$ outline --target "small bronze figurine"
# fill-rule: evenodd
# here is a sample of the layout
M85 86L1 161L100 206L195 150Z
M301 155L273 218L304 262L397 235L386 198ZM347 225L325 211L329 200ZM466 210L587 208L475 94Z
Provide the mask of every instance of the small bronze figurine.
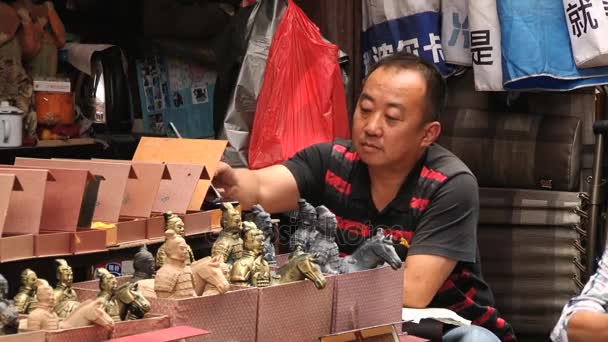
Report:
M105 311L115 322L120 321L120 307L118 301L115 297L115 292L117 288L117 281L114 275L110 273L107 269L103 268L97 268L95 273L97 278L99 278L99 285L100 291L97 296L97 298L101 299L103 303L103 307Z
M21 272L21 286L18 293L14 298L15 306L19 314L28 314L35 309L36 305L36 284L38 279L35 272L28 268Z
M316 262L315 256L301 251L299 246L295 251L291 253L290 257L288 262L277 270L277 275L279 276L278 283L281 284L308 279L312 281L317 289L321 289L325 288L327 281Z
M38 279L36 284L37 290L37 300L38 298L37 308L30 313L27 320L27 328L30 330L54 330L59 329L60 320L54 310L55 304L55 298L53 289L45 279Z
M132 320L144 318L145 314L150 311L150 303L139 290L137 283L125 283L115 291L115 297L119 304L119 313L121 320Z
M266 287L270 285L271 278L268 264L261 255L263 246L264 236L262 231L258 229L254 223L246 221L243 225L244 229L243 257L235 261L232 268L230 278L231 283L243 286Z
M163 213L165 224L165 231L171 229L178 235L185 239L185 226L181 218L170 211ZM158 269L162 267L164 263L166 256L165 248L165 244L162 244L157 251L156 258L156 268ZM192 249L188 245L189 264L195 261Z
M316 256L316 261L323 273L330 274L338 274L340 267L339 247L335 241L337 226L337 221L335 215L324 206L320 206L316 208L318 218L317 219L317 226L316 228L318 233L311 242L308 252Z
M259 204L254 206L252 211L254 215L253 221L259 229L263 231L264 234L263 251L262 253L265 260L270 264L276 264L276 259L274 241L273 223L270 214L264 211L264 210Z
M58 281L57 285L54 290L55 305L54 310L60 318L68 317L79 305L76 292L72 289L73 275L72 269L64 259L57 259L54 261L58 264L56 274Z
M311 242L317 233L315 228L317 216L315 208L303 199L298 200L299 207L298 216L298 228L292 235L290 241L290 251L292 252L299 248L302 251L307 251L310 247Z
M241 258L243 250L243 241L241 237L242 227L240 213L229 203L223 203L223 210L221 220L221 225L223 229L218 238L213 245L212 248L211 256L221 255L224 263L231 264L236 260Z
M135 255L133 261L134 273L131 279L131 283L135 283L140 280L147 279L153 279L155 271L155 263L154 256L150 253L144 244L140 249Z
M9 285L6 279L0 274L0 335L16 334L18 332L19 324L19 315L12 301L8 300L7 297L9 289Z
M154 285L154 289L158 298L171 298L175 299L192 297L196 295L194 288L194 280L191 268L187 261L189 257L188 252L187 245L184 239L172 230L165 231L165 248L166 256L165 263L156 273Z

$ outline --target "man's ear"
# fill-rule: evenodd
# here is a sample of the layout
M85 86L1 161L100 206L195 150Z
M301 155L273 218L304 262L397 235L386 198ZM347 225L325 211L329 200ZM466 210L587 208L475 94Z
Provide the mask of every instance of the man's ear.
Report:
M427 147L434 143L436 139L437 139L441 132L441 125L438 121L434 121L429 123L425 124L424 129L424 135L420 145L423 147Z

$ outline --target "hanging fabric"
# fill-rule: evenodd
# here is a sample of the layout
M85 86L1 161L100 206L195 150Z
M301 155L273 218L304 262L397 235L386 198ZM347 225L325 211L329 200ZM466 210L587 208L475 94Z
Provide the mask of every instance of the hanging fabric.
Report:
M468 13L468 6L469 0L444 0L441 2L442 22L442 45L446 62L452 64L466 66L471 66L470 37L470 21Z
M608 33L608 1L602 0L563 0L563 5L566 18L569 35L576 66L580 68L587 68L608 65L608 40L606 40Z
M468 1L468 15L470 26L471 59L474 71L475 89L479 91L503 91L503 77L502 66L500 25L496 5L496 0L476 0L472 1Z

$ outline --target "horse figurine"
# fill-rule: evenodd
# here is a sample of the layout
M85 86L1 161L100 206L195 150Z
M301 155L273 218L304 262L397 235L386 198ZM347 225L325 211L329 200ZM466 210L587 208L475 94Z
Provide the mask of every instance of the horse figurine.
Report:
M379 229L374 236L364 242L353 254L343 258L341 261L340 269L340 273L348 273L375 268L387 262L395 271L402 266L402 262L396 252L390 235L385 237L382 229Z
M323 289L326 285L327 282L318 265L316 264L315 255L302 252L298 248L295 253L293 253L288 262L277 270L277 275L281 276L277 281L277 283L282 284L307 279L313 281L317 289Z
M63 329L82 327L94 324L101 326L109 331L113 331L114 327L114 322L111 316L106 313L103 307L103 301L100 299L91 299L81 303L74 312L71 313L67 318L60 322L59 327Z
M191 266L194 278L195 292L200 296L205 296L225 293L230 289L229 277L230 269L228 265L222 262L222 258L219 254L213 257L208 257L195 261Z
M230 283L228 282L229 266L222 262L222 257L218 255L214 257L208 257L195 261L191 266L193 275L194 287L196 294L205 296L217 294L224 294L230 289ZM156 294L154 290L154 279L145 279L137 282L143 295L148 298L156 298Z
M144 317L146 313L150 311L150 303L138 289L138 283L126 283L118 288L115 293L115 297L118 299L120 316L120 320L131 320L140 319Z

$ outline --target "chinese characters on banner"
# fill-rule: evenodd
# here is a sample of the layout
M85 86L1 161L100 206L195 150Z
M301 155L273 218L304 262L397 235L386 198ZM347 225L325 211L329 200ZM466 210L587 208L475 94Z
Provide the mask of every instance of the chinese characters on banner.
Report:
M563 5L575 63L578 68L588 68L608 65L608 43L606 39L608 32L608 0L563 0Z
M443 47L445 58L447 63L467 66L471 66L471 59L470 23L467 6L469 0L444 0L441 2L442 20L442 29Z
M504 90L503 85L502 60L501 53L501 36L500 27L496 4L496 0L476 0L472 1L468 1L468 15L470 26L470 49L474 72L475 86L476 90L483 91L500 91Z

